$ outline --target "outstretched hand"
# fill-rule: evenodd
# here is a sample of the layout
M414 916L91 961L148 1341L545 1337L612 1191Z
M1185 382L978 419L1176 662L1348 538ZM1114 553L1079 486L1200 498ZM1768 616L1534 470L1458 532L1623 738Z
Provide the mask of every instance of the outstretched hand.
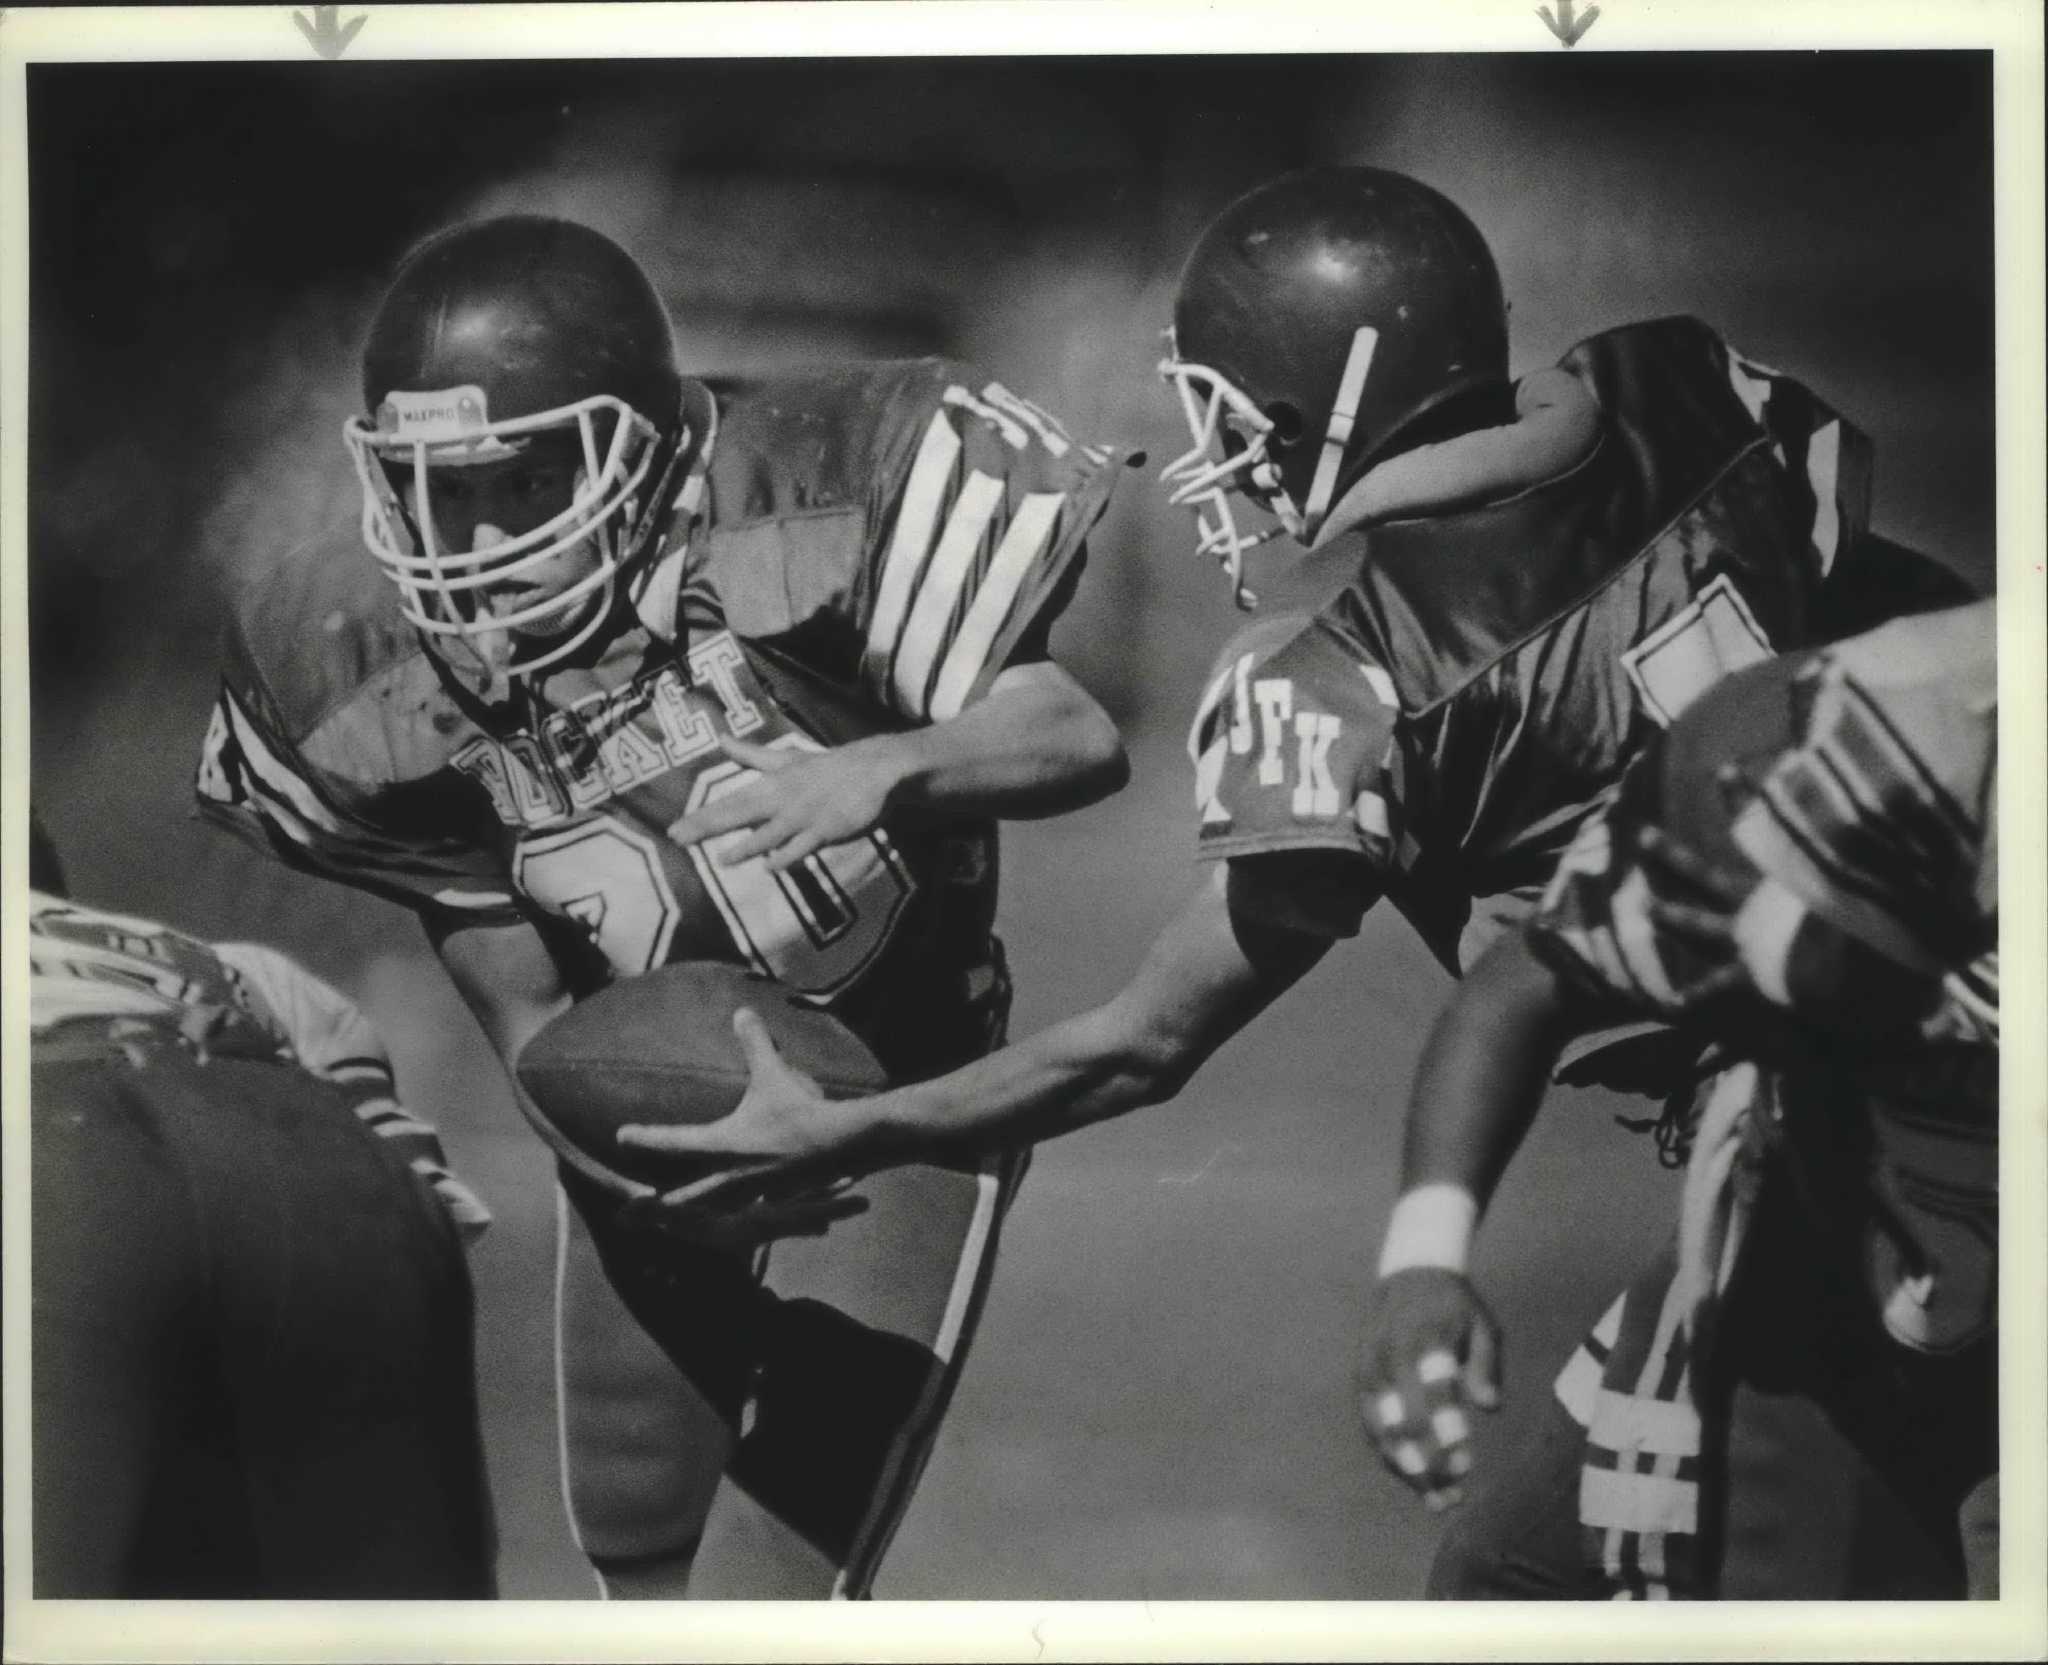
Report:
M745 830L746 835L716 849L717 860L727 866L763 856L770 871L782 871L825 848L863 836L879 825L903 776L902 758L892 736L875 736L827 750L757 744L721 734L719 743L728 758L754 773L755 778L715 798L682 818L668 836L686 847Z
M1375 1289L1361 1342L1356 1381L1361 1421L1389 1470L1438 1511L1460 1502L1471 1467L1471 1409L1493 1411L1500 1403L1500 1330L1470 1283L1461 1274L1434 1267L1414 1267L1389 1274Z
M636 1212L655 1217L720 1212L733 1216L796 1203L807 1197L865 1204L843 1196L844 1177L853 1169L865 1126L855 1101L830 1101L812 1079L783 1060L760 1017L744 1007L734 1014L733 1028L749 1072L750 1082L736 1109L718 1121L696 1125L627 1125L617 1132L618 1143L666 1156L682 1157L712 1170L698 1179L636 1205Z

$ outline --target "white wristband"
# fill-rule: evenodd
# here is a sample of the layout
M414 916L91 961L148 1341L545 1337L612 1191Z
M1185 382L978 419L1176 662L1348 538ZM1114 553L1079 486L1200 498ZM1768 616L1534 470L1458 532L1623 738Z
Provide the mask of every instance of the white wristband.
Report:
M1478 1214L1477 1200L1462 1186L1445 1182L1423 1184L1401 1195L1389 1218L1378 1269L1379 1278L1410 1268L1434 1267L1462 1274L1466 1268Z

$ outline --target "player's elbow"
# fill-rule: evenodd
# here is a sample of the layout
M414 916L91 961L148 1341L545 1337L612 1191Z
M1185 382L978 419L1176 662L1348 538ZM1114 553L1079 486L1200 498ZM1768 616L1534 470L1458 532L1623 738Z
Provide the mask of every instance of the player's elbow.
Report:
M1082 694L1083 709L1076 710L1070 721L1069 746L1069 777L1081 804L1093 804L1118 792L1130 781L1130 763L1121 733L1106 712L1090 698Z
M1095 802L1121 788L1129 779L1129 764L1121 734L1107 712L1086 689L1062 670L1038 677L1033 684L1039 734L1071 808Z
M1012 732L1022 737L1034 784L1006 812L1019 817L1059 814L1089 806L1117 792L1129 781L1130 767L1122 737L1113 720L1089 692L1057 665L1047 661L1010 669L996 682L993 693L1002 698Z

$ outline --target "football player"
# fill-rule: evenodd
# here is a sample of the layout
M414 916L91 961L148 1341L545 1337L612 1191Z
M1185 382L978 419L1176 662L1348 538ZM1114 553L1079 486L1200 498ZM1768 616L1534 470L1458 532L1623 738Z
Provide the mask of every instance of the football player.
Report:
M1561 1385L1550 1428L1509 1486L1520 1502L1488 1517L1517 1531L1482 1552L1534 1564L1563 1544L1585 1499L1607 1499L1608 1529L1590 1535L1582 1573L1567 1562L1521 1593L1713 1594L1730 1505L1725 1418L1737 1384L1810 1397L1891 1485L1950 1558L1955 1593L1996 1594L1997 1543L1959 1539L1959 1512L1996 1471L1997 868L1995 846L1995 604L1987 600L1749 669L1713 691L1635 762L1609 808L1583 826L1529 928L1499 941L1466 978L1428 1046L1410 1114L1404 1184L1361 1357L1361 1411L1389 1466L1433 1500L1455 1495L1469 1466L1469 1410L1497 1398L1498 1329L1464 1275L1471 1226L1534 1112L1557 1053L1572 1034L1628 1014L1665 1018L1749 1064L1723 1076L1695 1131L1675 1251L1626 1297ZM1589 1445L1575 1486L1567 1408ZM1455 1528L1446 1555L1480 1552Z
M361 544L343 537L297 552L240 611L197 782L201 803L286 861L409 906L506 1062L557 1012L613 981L688 959L739 964L848 1023L896 1079L932 1074L979 1055L1002 1038L1011 991L996 935L996 817L1050 815L1120 787L1127 767L1115 726L1050 656L1047 633L1071 594L1121 461L968 365L940 359L845 365L757 379L703 380L680 374L665 305L629 253L582 225L517 215L451 228L405 257L367 331L361 414L345 433L362 489ZM694 1242L630 1227L632 1184L555 1136L562 1190L557 1345L567 1493L574 1533L610 1596L863 1596L925 1463L975 1324L1019 1162L981 1154L914 1168L832 1241L753 1254L750 1240L834 1217L800 1209ZM708 831L706 815L737 805L747 817Z
M435 1132L396 1102L389 1060L373 1027L346 998L275 951L249 943L205 944L158 923L69 902L52 846L32 822L30 936L33 1585L38 1598L479 1599L494 1594L494 1542L475 1401L471 1291L460 1245L489 1223L484 1205L449 1172Z
M1459 208L1418 180L1351 166L1288 175L1226 207L1196 243L1179 278L1166 376L1187 415L1194 446L1164 471L1175 500L1196 510L1199 551L1221 562L1242 596L1244 552L1270 534L1239 530L1240 498L1265 509L1344 583L1317 611L1258 619L1223 651L1192 726L1199 847L1211 875L1108 1003L943 1078L829 1108L742 1015L755 1086L732 1117L707 1127L627 1129L629 1143L723 1161L727 1172L674 1189L667 1206L697 1211L830 1174L1060 1133L1170 1097L1197 1067L1388 897L1454 973L1532 906L1577 829L1645 743L1720 678L1856 615L1857 586L1881 585L1900 603L1959 595L1940 569L1868 531L1869 442L1798 380L1745 358L1697 319L1665 318L1591 336L1553 367L1511 382L1502 287L1486 241Z

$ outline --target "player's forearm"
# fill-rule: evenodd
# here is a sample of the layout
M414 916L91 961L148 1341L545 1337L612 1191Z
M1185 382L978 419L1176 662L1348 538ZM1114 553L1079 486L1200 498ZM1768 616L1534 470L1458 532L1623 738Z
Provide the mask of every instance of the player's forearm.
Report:
M1499 941L1472 969L1432 1030L1418 1071L1405 1128L1402 1185L1384 1235L1378 1270L1382 1279L1417 1268L1435 1268L1462 1275L1467 1271L1473 1236L1501 1175L1518 1148L1541 1101L1560 1050L1573 1027L1571 1008L1561 984L1516 931Z
M887 1092L860 1104L859 1154L875 1166L945 1155L964 1148L1033 1143L1076 1130L1172 1097L1208 1050L1170 1033L1150 1032L1134 1021L1124 1001L1116 1000L1043 1031L940 1078Z
M1511 932L1473 967L1433 1029L1420 1064L1404 1133L1403 1193L1428 1185L1455 1187L1469 1195L1482 1212L1537 1112L1563 1044L1585 1024L1584 1013L1552 971L1530 949L1523 933Z
M502 927L475 927L442 933L429 926L429 939L456 988L508 1070L529 1039L572 1002L559 967L531 928L522 924Z
M1328 941L1257 928L1238 919L1230 909L1228 871L1219 868L1154 942L1134 976L1112 1000L939 1079L892 1091L855 1108L867 1118L861 1137L880 1164L960 1145L1023 1143L1057 1136L1172 1097L1214 1052L1319 960Z
M1084 807L1120 789L1128 778L1128 764L1118 731L1098 703L1056 667L1046 664L1015 668L999 677L987 695L944 722L867 743L890 747L897 781L890 800L903 805L1015 819L1049 816Z

